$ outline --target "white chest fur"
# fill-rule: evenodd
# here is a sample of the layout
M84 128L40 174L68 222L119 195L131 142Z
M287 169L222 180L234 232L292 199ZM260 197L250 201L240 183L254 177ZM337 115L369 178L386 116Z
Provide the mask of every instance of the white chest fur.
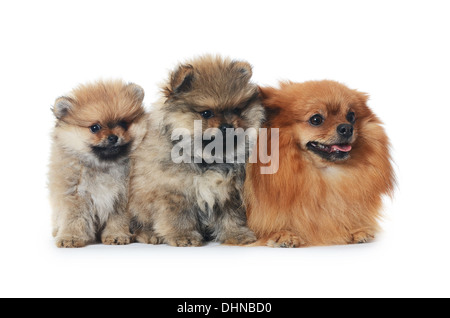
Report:
M232 181L230 176L226 176L216 171L208 171L202 175L194 177L194 185L196 192L197 203L200 208L203 212L207 212L211 211L215 204L223 205L229 197L231 182Z
M101 170L86 168L83 172L82 178L78 188L79 194L83 196L89 204L89 208L92 215L97 217L100 223L101 224L105 224L111 214L117 212L115 211L118 201L126 199L126 189L128 169L127 165L116 165L106 170Z

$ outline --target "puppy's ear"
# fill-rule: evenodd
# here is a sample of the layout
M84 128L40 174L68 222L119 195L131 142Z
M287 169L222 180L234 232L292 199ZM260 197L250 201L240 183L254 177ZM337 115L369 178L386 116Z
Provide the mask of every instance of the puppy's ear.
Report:
M361 103L366 104L369 99L369 95L366 93L360 92L356 90L354 91L356 92Z
M259 92L263 99L268 99L272 98L277 90L278 89L276 89L272 87L264 87L258 86Z
M136 84L132 83L130 83L126 86L126 90L129 95L139 104L141 104L143 101L145 94L144 89L140 86Z
M291 81L280 81L280 83L279 84L281 89L288 88L288 87L293 85L294 83Z
M248 62L242 61L232 61L230 65L231 65L232 70L236 71L241 77L241 78L247 80L245 81L249 81L252 76L252 67Z
M56 99L53 107L52 110L54 114L57 119L61 119L65 117L73 107L75 103L75 102L72 98L63 96Z
M279 114L281 110L279 106L277 105L276 100L276 93L278 89L271 87L261 87L259 86L258 88L263 101L263 103L264 107L265 107L267 120L269 121L275 117Z
M177 70L172 73L170 77L169 84L168 86L164 88L164 92L167 98L189 91L191 89L194 78L194 69L192 65L187 64L185 65L180 65Z
M262 99L263 104L266 111L266 119L269 121L280 113L280 109L275 101L275 97L277 91L279 91L275 88L271 87L264 87L258 86L259 93Z

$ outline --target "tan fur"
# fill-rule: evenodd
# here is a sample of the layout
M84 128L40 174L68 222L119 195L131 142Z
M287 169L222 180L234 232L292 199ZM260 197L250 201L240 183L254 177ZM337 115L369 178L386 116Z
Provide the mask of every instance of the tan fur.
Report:
M242 191L245 170L243 164L231 164L227 165L187 163L174 163L171 158L171 150L174 146L171 140L172 131L177 128L185 128L192 135L194 131L194 120L202 120L202 131L211 128L216 128L225 123L244 128L250 127L259 128L264 115L263 109L259 101L257 86L249 82L251 75L250 64L212 56L200 57L178 66L163 87L164 97L154 105L149 124L149 133L134 155L131 183L131 192L129 210L132 215L138 241L151 244L164 243L176 246L198 246L209 240L246 243L254 241L256 236L246 227L246 217L242 202ZM214 117L207 119L202 118L201 113L206 110L214 111ZM242 112L232 112L239 107Z
M263 99L269 115L266 128L280 128L279 151L279 171L272 175L260 175L260 167L264 165L259 162L248 166L245 187L245 194L249 227L256 233L259 239L256 245L265 244L275 247L290 247L356 243L371 240L379 229L378 221L382 204L382 195L386 194L391 195L394 183L394 173L390 162L389 141L379 120L366 105L367 95L348 88L332 80L301 83L281 83L281 89L261 88ZM345 123L347 114L350 110L356 113L353 136L350 142L353 148L350 152L350 159L333 162L326 160L307 149L306 145L310 141L318 141L324 143L332 143L336 138L336 126L340 123ZM308 121L311 116L318 113L325 117L324 123L318 127L312 126Z
M129 163L128 153L134 151L146 133L145 115L142 103L144 95L142 88L134 84L127 84L120 81L106 81L80 86L73 90L69 96L61 97L56 100L53 111L57 119L52 136L53 142L50 164L49 179L50 200L53 210L53 233L58 247L81 247L94 242L99 236L104 244L129 244L132 237L129 230L130 221L126 211L128 193ZM112 160L104 160L93 152L92 146L106 147L110 134L118 137L117 146L129 145L128 152ZM101 125L102 129L96 133L91 132L89 127L95 124ZM126 122L125 128L119 125L120 122Z

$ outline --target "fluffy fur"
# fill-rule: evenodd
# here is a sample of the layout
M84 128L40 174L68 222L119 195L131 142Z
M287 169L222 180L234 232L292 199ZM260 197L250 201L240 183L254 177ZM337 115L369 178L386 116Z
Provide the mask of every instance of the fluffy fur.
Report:
M129 226L130 221L126 211L128 192L127 186L130 166L129 155L141 141L146 131L145 115L142 103L144 95L142 88L134 84L127 84L120 81L104 81L80 86L72 91L70 95L58 98L53 108L53 112L56 118L56 124L52 136L53 141L49 177L50 198L53 210L53 233L58 247L82 247L99 239L105 244L130 244L131 237Z
M255 235L246 227L246 213L243 205L242 190L245 177L245 163L207 163L203 160L199 163L193 162L199 153L192 152L191 162L174 163L171 158L171 153L174 143L171 139L172 133L176 128L185 128L193 137L194 131L194 120L202 120L202 131L226 124L230 127L259 128L264 116L263 108L260 103L257 86L250 82L252 71L248 63L211 56L204 56L178 66L171 74L167 83L163 85L163 98L155 104L149 124L149 133L135 154L133 162L129 210L132 215L137 241L144 243L165 243L175 246L198 246L209 240L230 243L247 243L255 241ZM214 114L211 118L203 118L202 115L206 110Z
M380 121L373 113L366 104L368 96L334 81L312 81L303 83L284 82L279 89L269 87L261 88L264 105L267 109L268 115L267 128L279 128L279 171L275 174L260 175L261 162L250 164L247 170L248 176L245 187L248 221L249 226L259 238L258 243L275 247L289 247L342 244L365 242L373 238L379 227L378 222L383 195L393 193L394 176L389 153L390 144ZM323 120L310 119L315 115L319 115Z

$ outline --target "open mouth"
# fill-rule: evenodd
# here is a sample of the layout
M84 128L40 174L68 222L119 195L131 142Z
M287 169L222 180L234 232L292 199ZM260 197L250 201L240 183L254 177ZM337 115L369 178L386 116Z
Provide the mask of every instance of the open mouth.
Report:
M128 155L129 149L129 144L130 143L118 146L108 146L106 147L92 146L92 149L95 154L98 158L102 160L109 161L116 160L125 156Z
M328 145L317 142L307 142L307 148L316 154L327 160L332 161L344 160L348 158L349 154L353 147L349 144L334 144Z

